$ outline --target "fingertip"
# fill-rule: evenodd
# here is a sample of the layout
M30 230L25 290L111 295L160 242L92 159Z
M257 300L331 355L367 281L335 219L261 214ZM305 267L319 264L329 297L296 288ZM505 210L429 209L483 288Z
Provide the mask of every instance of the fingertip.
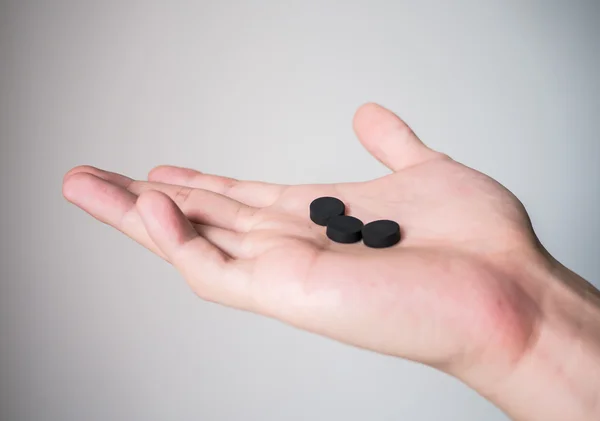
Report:
M165 165L161 165L152 169L148 174L148 181L155 181L175 179L186 179L198 174L201 174L201 172L187 168L175 166Z
M70 202L75 203L80 196L83 189L85 191L85 185L88 184L92 175L83 170L75 171L74 170L82 168L83 167L77 167L65 175L62 186L62 193L64 198Z
M75 167L71 169L66 173L65 174L63 178L63 183L64 183L72 176L79 173L93 173L97 168L87 165L81 165Z
M169 168L169 166L164 165L160 165L153 168L148 172L147 179L150 181L155 180L161 173L165 171L165 169Z
M168 196L161 192L154 190L149 190L141 193L138 198L136 202L136 206L143 217L145 215L149 217L153 216L157 211L164 212L170 210L169 208L171 200Z
M367 102L363 104L356 110L353 121L355 127L360 125L364 122L369 120L376 116L380 115L383 113L391 113L391 112L379 104L374 102Z
M70 179L72 174L66 173L63 179L62 186L62 194L65 199L70 202L72 202L74 196L73 185L72 181Z
M168 254L168 249L185 242L197 236L197 233L189 221L169 196L161 192L151 190L142 193L137 199L136 206L147 231L161 249Z
M359 134L368 134L367 131L372 131L382 125L405 125L405 123L394 113L388 109L374 102L367 102L358 108L355 114L353 122L354 130Z
M358 138L365 148L377 159L393 171L398 171L422 163L438 156L435 152L423 144L406 122L393 112L375 103L366 103L357 110L353 123L354 130Z
M88 165L82 165L74 168L65 174L63 181L63 183L70 178L78 174L89 174L113 184L126 188L133 180L133 179L118 173L103 170L99 168Z
M161 192L151 190L140 193L136 201L136 207L141 218L148 231L151 236L158 232L163 231L162 227L165 219L172 219L173 210L170 203L170 199Z
M373 102L367 102L358 107L358 108L355 113L355 120L357 119L356 118L361 116L366 113L367 114L373 112L375 112L381 109L386 109L377 103Z

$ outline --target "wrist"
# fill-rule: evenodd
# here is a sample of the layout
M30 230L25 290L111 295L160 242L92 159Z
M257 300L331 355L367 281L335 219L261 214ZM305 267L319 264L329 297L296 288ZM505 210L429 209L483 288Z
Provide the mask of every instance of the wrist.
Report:
M531 421L573 420L600 420L600 295L594 287L550 257L545 255L542 264L530 265L527 270L529 293L539 312L538 322L528 348L515 364L512 370L489 388L483 388L482 393L516 420Z

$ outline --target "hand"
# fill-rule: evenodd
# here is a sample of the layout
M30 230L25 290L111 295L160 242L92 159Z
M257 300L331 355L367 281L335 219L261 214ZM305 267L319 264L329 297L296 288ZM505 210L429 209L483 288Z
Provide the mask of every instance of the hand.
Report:
M354 121L355 132L367 150L394 172L381 178L361 183L288 186L249 181L241 181L174 167L159 167L150 172L147 183L90 167L76 167L65 176L64 197L100 220L116 228L172 263L201 298L277 318L287 323L361 347L426 363L456 376L484 393L494 393L490 385L500 384L536 346L542 314L536 300L543 290L541 273L549 273L550 260L537 241L523 206L510 192L490 178L426 147L403 121L389 111L372 103L359 108ZM319 196L336 196L346 204L348 213L366 222L378 219L392 219L400 223L403 240L390 249L369 249L362 244L342 245L327 240L325 229L309 221L308 204Z

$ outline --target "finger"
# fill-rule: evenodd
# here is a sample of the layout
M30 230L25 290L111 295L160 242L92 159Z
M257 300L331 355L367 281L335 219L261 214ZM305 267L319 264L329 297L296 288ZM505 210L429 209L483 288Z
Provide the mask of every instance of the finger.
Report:
M137 196L146 191L151 190L161 191L173 199L186 216L193 222L241 232L246 232L254 225L254 215L258 209L249 206L227 197L214 192L182 186L134 180L119 174L106 171L94 167L84 166L71 170L71 176L80 173L88 173L124 188ZM69 178L69 173L65 178Z
M122 188L85 171L76 171L66 175L63 185L63 195L69 201L82 209L98 220L117 229L162 258L167 258L154 243L149 236L135 208L137 196Z
M64 182L73 175L81 173L86 173L91 174L110 182L118 186L125 187L134 180L133 179L118 173L111 172L102 170L93 166L85 165L75 167L67 172L64 177Z
M255 181L241 181L231 178L203 173L190 169L172 166L160 166L153 169L148 176L148 180L163 183L178 185L207 190L224 195L250 206L257 207L265 207L273 205L281 195L286 186Z
M406 123L390 111L376 104L370 103L360 106L355 115L353 124L355 133L361 142L372 155L393 171L398 171L427 161L441 155L424 145Z
M137 207L147 231L154 242L178 269L197 294L205 299L233 306L242 307L248 290L247 285L248 278L247 273L234 264L234 260L230 259L216 247L198 234L190 222L171 198L163 193L155 191L147 191L142 194L137 203Z
M210 191L161 183L139 181L135 180L126 187L131 192L138 195L151 190L162 192L172 199L190 221L240 232L248 232L255 223L255 215L258 209L244 204L228 197Z
M99 220L117 229L161 257L167 259L151 239L146 230L135 205L138 197L131 192L120 186L116 185L85 171L74 171L65 180L63 191L66 198ZM195 228L198 233L232 257L245 257L243 246L243 236L238 233L212 226L197 224ZM94 168L93 172L109 178L120 180L127 178L118 174L105 172Z

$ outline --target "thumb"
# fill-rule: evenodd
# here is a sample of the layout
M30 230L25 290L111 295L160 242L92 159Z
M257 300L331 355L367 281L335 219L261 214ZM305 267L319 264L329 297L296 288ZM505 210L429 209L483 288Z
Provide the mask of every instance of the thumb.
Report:
M358 138L366 149L377 159L393 171L398 171L411 166L419 164L441 155L425 146L414 133L408 125L392 112L381 106L373 103L368 103L361 106L357 111L354 117L353 127Z

